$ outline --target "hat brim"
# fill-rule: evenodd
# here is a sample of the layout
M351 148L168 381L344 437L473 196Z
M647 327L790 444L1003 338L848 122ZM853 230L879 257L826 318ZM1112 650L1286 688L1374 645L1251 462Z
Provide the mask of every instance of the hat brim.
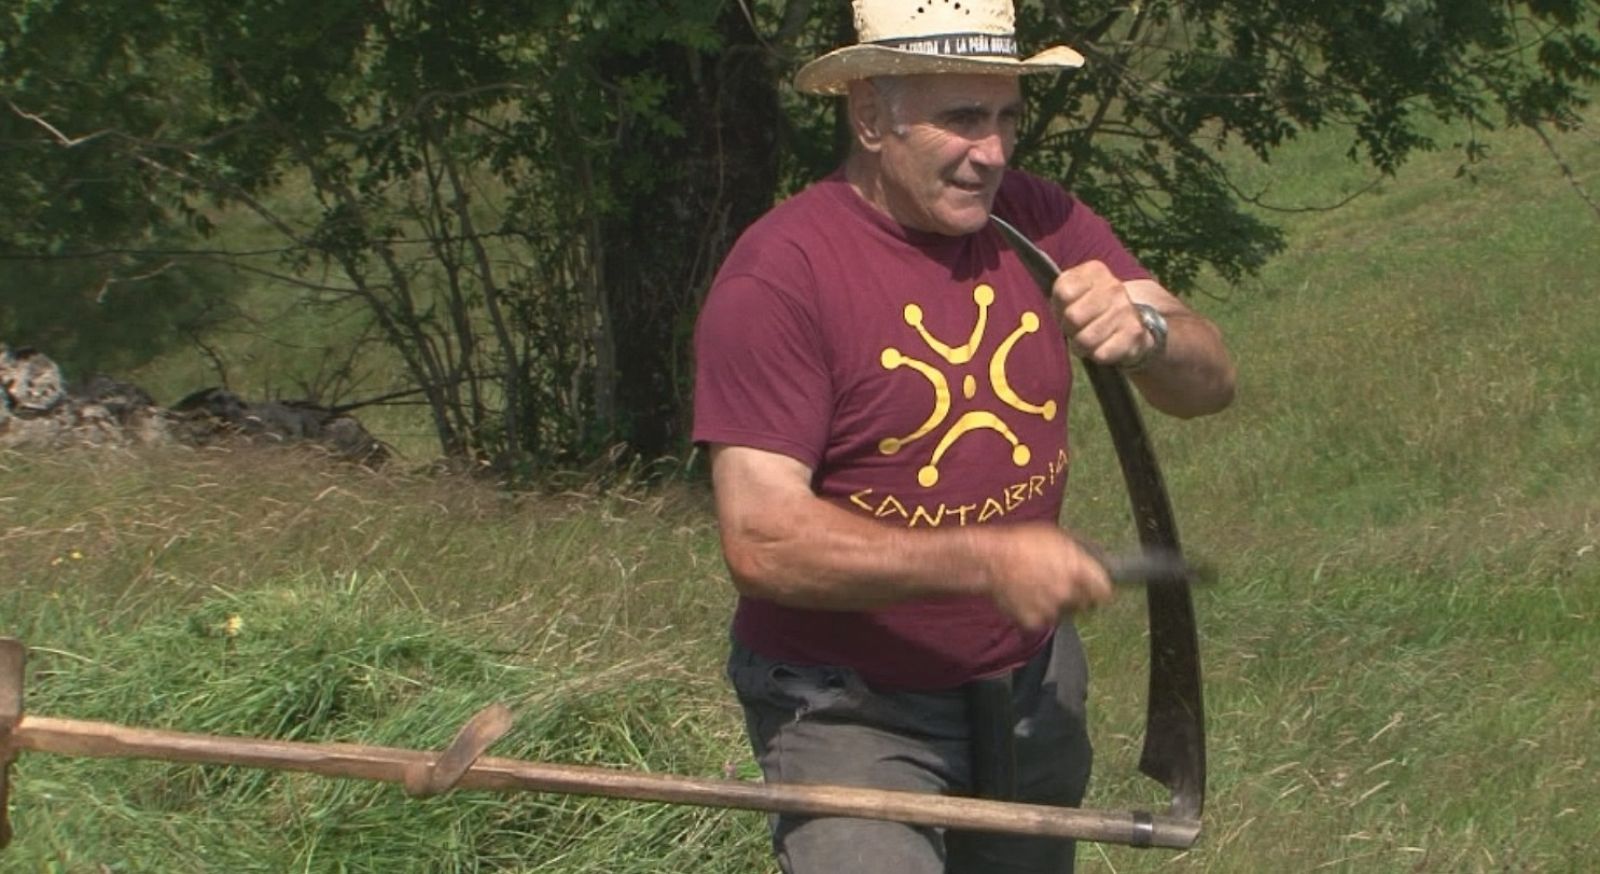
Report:
M969 74L1020 75L1068 70L1082 67L1085 58L1076 51L1066 46L1051 47L1025 59L997 56L974 56L966 57L920 53L873 45L856 45L835 50L806 64L795 76L795 88L801 92L820 95L836 95L845 93L849 82L870 77L930 74Z

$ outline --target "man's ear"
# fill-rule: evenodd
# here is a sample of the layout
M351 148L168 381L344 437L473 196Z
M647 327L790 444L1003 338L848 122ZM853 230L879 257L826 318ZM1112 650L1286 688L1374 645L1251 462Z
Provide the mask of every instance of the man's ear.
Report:
M889 119L882 110L876 89L864 79L850 82L847 100L847 109L851 132L858 145L867 152L876 152L880 150Z

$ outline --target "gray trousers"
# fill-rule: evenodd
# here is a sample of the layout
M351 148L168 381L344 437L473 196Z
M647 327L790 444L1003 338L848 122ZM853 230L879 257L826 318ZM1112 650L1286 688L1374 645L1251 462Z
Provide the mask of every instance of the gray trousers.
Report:
M742 704L752 747L768 782L846 785L957 795L969 794L971 779L971 738L962 690L929 693L873 690L848 668L785 665L756 655L735 642L727 672ZM1070 840L1021 837L937 829L862 819L781 815L772 818L773 846L785 874L1064 874L1073 871L1074 845ZM1069 624L1041 654L1016 671L1012 678L1019 801L1074 806L1081 802L1088 782L1092 756L1085 723L1087 672L1081 642Z

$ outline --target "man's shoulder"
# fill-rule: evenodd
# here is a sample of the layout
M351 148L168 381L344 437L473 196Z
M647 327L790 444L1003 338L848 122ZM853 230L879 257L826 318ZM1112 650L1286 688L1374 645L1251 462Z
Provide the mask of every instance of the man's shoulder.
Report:
M1151 278L1151 274L1127 248L1109 222L1088 205L1056 183L1021 171L1008 171L996 199L994 214L1010 222L1062 264L1078 264L1088 260L1099 260L1110 266L1114 274L1124 280Z
M841 195L848 192L847 183L837 176L830 176L810 184L779 202L749 226L745 234L784 234L792 236L826 232L837 225L837 216L847 208Z
M742 232L729 252L722 268L722 273L753 272L764 275L778 268L789 271L810 260L808 254L847 224L848 205L842 202L839 186L845 184L840 180L830 177L811 184L775 205Z
M1035 236L1047 234L1059 228L1079 206L1077 199L1055 182L1021 170L1007 169L997 193L994 209L995 214Z

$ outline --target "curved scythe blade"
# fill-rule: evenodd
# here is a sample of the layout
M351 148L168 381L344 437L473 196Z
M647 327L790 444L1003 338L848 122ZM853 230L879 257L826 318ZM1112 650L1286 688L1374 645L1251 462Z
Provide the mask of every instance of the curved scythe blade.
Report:
M1203 707L1197 629L1188 583L1179 577L1167 585L1146 586L1151 658L1146 733L1139 769L1171 790L1171 815L1198 821L1203 810L1206 772ZM1139 540L1145 549L1181 557L1176 521L1152 447L1128 382L1118 370L1083 359L1082 363L1105 416L1128 489ZM992 215L991 220L1048 297L1060 269L1048 256L1010 224Z

